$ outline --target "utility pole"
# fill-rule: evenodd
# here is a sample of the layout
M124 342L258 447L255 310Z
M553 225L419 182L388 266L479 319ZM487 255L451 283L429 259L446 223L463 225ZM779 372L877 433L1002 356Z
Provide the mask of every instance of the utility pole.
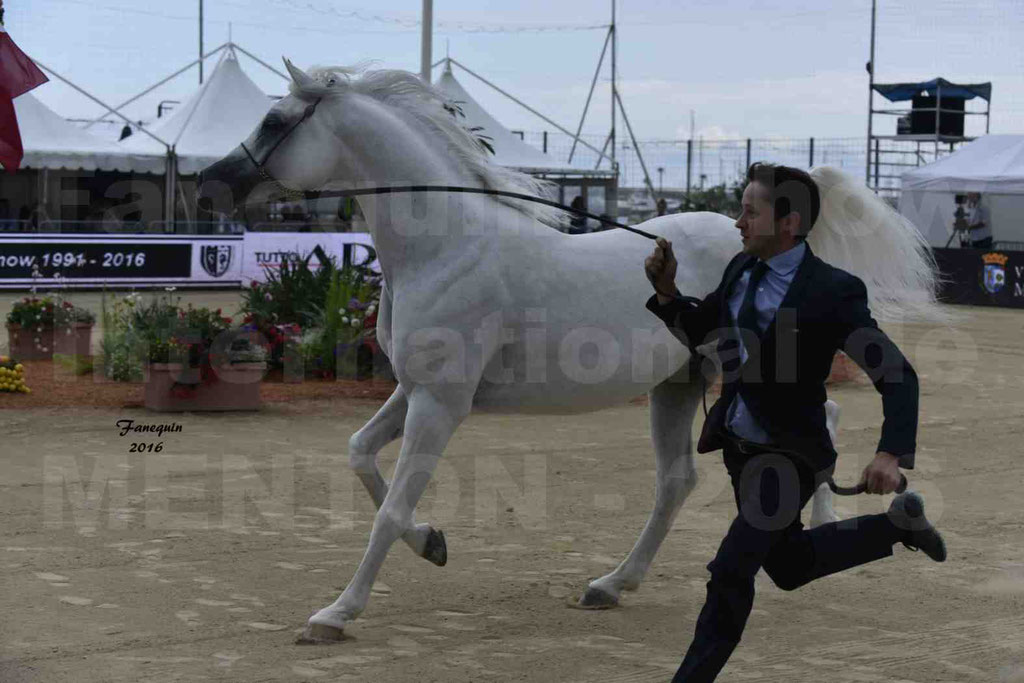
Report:
M421 64L420 75L422 80L427 84L431 83L432 32L432 0L423 0L422 8L421 37Z
M199 45L199 84L202 85L203 81L203 60L202 62L203 52L203 0L199 0L199 29L198 33Z
M611 127L610 132L611 152L610 159L612 170L616 169L616 113L617 99L616 68L617 46L616 15L616 0L611 0L612 5L611 30Z
M871 24L870 45L870 56L867 68L869 75L869 97L866 152L866 162L865 173L866 183L870 188L871 149L873 114L873 90L875 67L875 46L876 24L876 6L877 0L872 0Z

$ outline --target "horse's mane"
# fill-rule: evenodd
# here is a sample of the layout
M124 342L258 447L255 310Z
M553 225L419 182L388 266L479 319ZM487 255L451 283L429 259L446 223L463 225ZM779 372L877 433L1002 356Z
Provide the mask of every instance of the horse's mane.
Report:
M382 103L404 111L433 135L444 143L448 149L485 188L527 194L547 198L552 197L554 184L492 163L478 142L445 107L448 101L445 95L413 74L399 70L367 70L364 65L350 66L315 66L307 71L313 82L301 85L293 80L290 85L290 93L305 100L320 98L327 99L353 92L371 97ZM564 223L565 212L539 204L501 197L496 199L549 226L558 227Z

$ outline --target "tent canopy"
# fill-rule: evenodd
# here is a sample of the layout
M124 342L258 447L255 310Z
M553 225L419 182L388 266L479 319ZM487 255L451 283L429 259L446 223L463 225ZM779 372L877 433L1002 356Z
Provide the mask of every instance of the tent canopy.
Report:
M174 146L178 161L178 172L184 175L194 174L226 155L249 135L274 103L241 69L234 51L228 50L204 84L181 106L163 120L148 128L153 134ZM143 133L137 132L118 145L126 150L165 153L167 148Z
M462 123L468 128L481 127L480 134L491 137L489 141L495 152L491 160L498 165L530 173L542 173L576 175L610 175L610 171L603 171L583 166L570 165L556 160L524 142L495 119L474 100L457 80L451 72L450 63L446 63L444 71L434 85L460 107L465 116Z
M874 84L873 88L889 100L893 102L910 100L924 91L929 96L935 96L940 89L942 98L954 98L968 100L980 97L987 101L991 100L991 83L969 84L954 84L942 78L936 78L930 81L914 83Z
M38 100L31 92L15 98L14 103L24 150L23 167L39 169L71 169L132 172L162 173L165 167L165 149L161 146L154 151L140 152L125 150L115 143L99 138L67 121Z
M1024 194L1024 135L987 135L967 144L957 151L937 161L904 173L902 179L902 191L973 192L1004 194Z

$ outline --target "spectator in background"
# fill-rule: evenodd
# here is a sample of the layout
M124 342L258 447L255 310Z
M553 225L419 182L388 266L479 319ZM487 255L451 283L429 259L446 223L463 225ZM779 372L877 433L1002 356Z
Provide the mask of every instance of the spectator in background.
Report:
M988 221L987 213L980 204L981 197L980 193L972 192L967 194L967 221L970 238L970 247L984 249L991 248L993 240L991 226Z
M667 204L666 199L663 197L658 199L656 206L657 216L663 216L667 214Z
M587 217L579 214L572 214L569 218L569 234L581 234L587 231ZM579 211L587 211L587 205L583 200L583 195L578 195L572 198L572 202L569 204L569 208Z
M12 219L13 218L10 207L9 201L5 198L0 198L0 230L6 231L14 229L14 225Z
M48 227L49 219L45 207L42 203L38 203L32 212L30 218L30 223L28 227L29 231L34 232L39 232L41 227Z
M581 234L586 232L586 218L578 214L573 214L570 218L570 226L568 232L570 234ZM586 211L586 206L582 196L578 194L570 203L570 208L581 211Z

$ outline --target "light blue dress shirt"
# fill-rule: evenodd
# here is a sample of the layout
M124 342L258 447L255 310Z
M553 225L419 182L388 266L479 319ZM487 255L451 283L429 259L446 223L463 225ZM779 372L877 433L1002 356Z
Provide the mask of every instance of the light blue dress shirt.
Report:
M767 260L768 269L760 280L754 300L757 324L762 333L767 329L783 300L806 253L806 245L802 240L798 245ZM728 429L742 438L759 443L770 443L771 438L750 412L739 393L730 405L726 418ZM728 300L734 331L738 334L737 318L751 276L752 268L747 268L742 274ZM746 362L748 354L740 336L740 362Z

